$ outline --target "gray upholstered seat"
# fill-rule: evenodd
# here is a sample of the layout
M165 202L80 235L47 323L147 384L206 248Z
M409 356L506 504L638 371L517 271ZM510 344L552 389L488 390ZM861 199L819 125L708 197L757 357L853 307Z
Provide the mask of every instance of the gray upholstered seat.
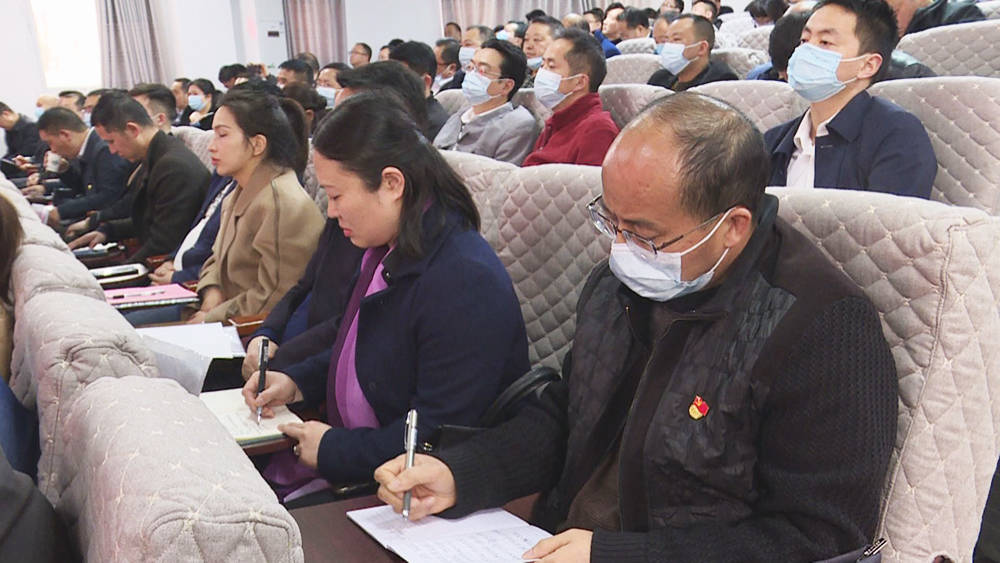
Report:
M768 25L747 30L741 33L737 38L738 43L740 47L766 52L768 51L769 39L773 25Z
M645 84L619 84L600 86L599 91L604 109L609 112L617 125L622 128L649 104L655 100L674 93L672 91L661 87Z
M725 100L748 115L763 131L802 115L809 105L785 83L775 81L747 80L745 81L724 81L706 84L690 90Z
M456 88L439 92L435 95L435 99L440 103L449 114L454 114L465 110L469 105L468 101L461 90Z
M640 38L625 40L621 41L617 46L621 54L653 54L655 50L655 41L649 37Z
M749 72L754 68L769 61L766 51L739 47L725 49L716 49L712 51L710 56L712 60L723 62L733 70L741 79L746 77Z
M898 48L915 57L940 76L969 76L1000 77L1000 21L993 20L943 26L905 35L899 42Z
M607 74L602 84L624 84L633 83L646 84L653 73L661 69L658 56L651 54L632 54L628 55L624 54L607 59Z

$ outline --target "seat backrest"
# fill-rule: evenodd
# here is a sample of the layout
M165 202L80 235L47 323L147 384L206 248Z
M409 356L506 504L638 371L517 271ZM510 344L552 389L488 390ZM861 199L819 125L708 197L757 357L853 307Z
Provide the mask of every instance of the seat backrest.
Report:
M672 91L661 87L645 84L619 84L615 85L603 85L598 89L604 109L610 113L616 124L621 129L649 104L655 100L673 93Z
M171 133L182 141L199 158L209 171L214 169L208 149L214 135L213 131L208 131L192 126L176 126L171 128Z
M452 150L445 150L440 152L452 168L463 180L470 192L480 214L481 222L480 232L495 250L499 248L500 240L500 216L503 202L506 196L505 180L518 167L512 164L492 159L484 156Z
M713 49L725 49L739 47L738 36L728 32L725 32L720 29L715 33L715 41Z
M653 54L632 54L628 55L624 54L607 59L607 74L602 84L625 84L632 83L645 84L654 73L662 68L659 62L659 57Z
M900 40L897 48L915 57L940 76L973 76L1000 77L1000 21L994 20L943 26L905 35Z
M748 12L742 11L737 13L721 15L719 19L723 22L718 30L737 37L744 32L756 28L756 24Z
M716 49L712 51L710 56L712 60L723 62L733 70L741 79L746 77L749 72L754 68L769 61L769 57L765 51L741 47L735 47L724 49Z
M770 33L774 25L767 25L743 31L737 38L738 43L740 47L762 51L766 53L768 50Z
M467 99L464 95L461 89L456 88L442 91L437 93L434 97L444 108L450 115L463 111L470 105Z
M655 50L655 41L650 37L631 39L621 41L617 46L621 54L653 54Z
M515 107L522 106L529 110L533 115L540 130L544 129L545 121L552 115L552 110L541 104L534 95L534 90L530 88L522 88L517 91L512 98L511 102Z
M987 19L1000 19L1000 0L989 0L991 1L979 2L976 5Z
M743 112L763 131L802 115L809 105L784 82L757 80L746 80L744 81L724 81L707 84L690 89L694 91L724 100Z
M1000 448L1000 321L1000 219L978 210L889 194L840 190L771 189L781 200L778 214L814 241L864 291L878 309L898 372L899 400L897 439L888 471L878 532L890 542L883 552L886 561L931 561L941 553L956 561L971 561Z
M938 169L931 195L932 199L956 205L979 208L995 215L1000 215L1000 79L973 77L935 77L881 82L870 87L870 93L896 103L919 118L929 135L938 164Z

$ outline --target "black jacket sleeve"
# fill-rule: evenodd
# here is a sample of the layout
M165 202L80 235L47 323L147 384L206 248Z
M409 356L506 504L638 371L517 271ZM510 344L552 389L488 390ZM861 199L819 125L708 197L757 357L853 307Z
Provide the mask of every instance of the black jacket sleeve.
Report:
M0 561L49 562L78 561L79 557L72 550L72 543L67 534L64 524L48 501L34 485L29 477L12 469L5 456L0 455L0 536Z
M85 215L88 211L102 209L119 199L124 191L128 172L131 168L130 164L125 160L111 153L107 146L102 146L80 180L82 184L78 189L83 190L79 196L61 203L57 206L60 217L64 219L76 218Z

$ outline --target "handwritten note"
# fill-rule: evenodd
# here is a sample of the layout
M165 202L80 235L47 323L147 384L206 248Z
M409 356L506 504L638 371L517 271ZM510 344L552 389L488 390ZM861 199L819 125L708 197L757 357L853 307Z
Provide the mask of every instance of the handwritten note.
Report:
M200 397L208 407L240 445L247 445L279 439L283 434L277 429L280 424L302 421L298 416L283 406L275 408L275 416L271 418L262 418L259 426L255 415L246 404L242 395L242 389L230 389L219 391L202 393Z

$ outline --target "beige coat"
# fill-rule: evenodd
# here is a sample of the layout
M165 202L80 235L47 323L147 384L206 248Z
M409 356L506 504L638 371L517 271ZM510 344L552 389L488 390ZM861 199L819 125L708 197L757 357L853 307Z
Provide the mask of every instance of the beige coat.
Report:
M213 252L201 268L198 293L211 286L219 286L227 300L207 313L205 322L224 321L232 316L266 314L301 277L316 247L325 222L316 206L300 185L294 171L261 164L246 186L239 186L225 199L222 207L220 228L213 246Z

